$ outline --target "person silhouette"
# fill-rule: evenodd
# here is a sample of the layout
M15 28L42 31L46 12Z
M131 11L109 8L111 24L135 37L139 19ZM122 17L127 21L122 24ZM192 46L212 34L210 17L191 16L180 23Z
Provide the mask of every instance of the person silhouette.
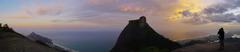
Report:
M220 28L218 32L219 37L218 35L220 45L219 49L222 50L224 50L224 35L225 33L223 28Z

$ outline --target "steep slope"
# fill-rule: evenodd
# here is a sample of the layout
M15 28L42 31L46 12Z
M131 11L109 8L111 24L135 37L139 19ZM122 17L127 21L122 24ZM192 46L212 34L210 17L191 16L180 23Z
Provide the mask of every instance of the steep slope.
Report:
M27 38L16 32L11 28L10 28L6 25L3 26L3 28L0 24L0 44L1 42L0 47L0 52L61 52L59 51L54 49L42 44L32 41Z
M115 45L112 49L111 52L170 52L170 51L179 47L181 46L179 44L168 39L163 37L163 36L160 35L151 28L146 21L146 19L143 15L142 17L139 18L141 19L134 20L130 20L129 23L122 32L119 37Z

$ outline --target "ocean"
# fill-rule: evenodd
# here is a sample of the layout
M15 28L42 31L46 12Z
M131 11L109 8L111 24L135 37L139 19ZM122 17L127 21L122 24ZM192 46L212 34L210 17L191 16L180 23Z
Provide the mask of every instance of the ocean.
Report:
M120 32L112 31L88 31L90 32L85 31L79 32L76 31L72 32L58 32L44 33L42 34L41 32L41 35L49 38L53 40L54 42L64 46L68 48L74 49L75 50L79 52L109 52L115 43L118 37L119 33Z

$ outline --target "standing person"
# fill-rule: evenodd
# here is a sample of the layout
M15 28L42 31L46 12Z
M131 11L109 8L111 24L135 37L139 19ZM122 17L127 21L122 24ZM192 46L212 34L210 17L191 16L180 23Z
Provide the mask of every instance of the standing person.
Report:
M220 46L220 48L218 49L223 50L224 50L224 35L225 33L223 28L220 28L218 32L219 37L218 35Z

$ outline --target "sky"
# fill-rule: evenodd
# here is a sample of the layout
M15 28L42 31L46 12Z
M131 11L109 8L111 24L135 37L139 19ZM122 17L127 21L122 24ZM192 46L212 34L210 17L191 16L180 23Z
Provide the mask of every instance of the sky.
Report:
M179 39L183 37L190 37L193 35L183 35L189 32L200 32L207 32L205 33L213 32L217 32L218 28L223 27L229 30L234 29L238 29L240 20L240 0L0 0L0 23L8 24L19 31L23 32L28 31L28 32L36 30L43 31L98 31L122 30L127 24L129 20L137 19L141 16L146 16L149 24L158 32L172 39Z

